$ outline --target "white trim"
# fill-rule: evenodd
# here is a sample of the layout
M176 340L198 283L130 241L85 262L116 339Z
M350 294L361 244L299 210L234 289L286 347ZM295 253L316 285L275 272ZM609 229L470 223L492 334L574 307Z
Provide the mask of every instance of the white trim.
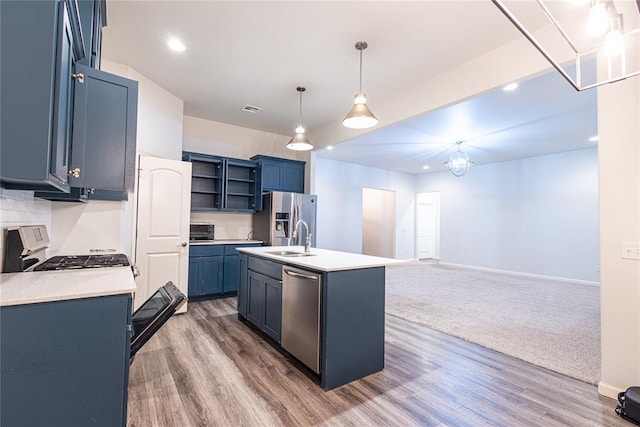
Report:
M582 280L571 278L567 278L543 275L528 273L497 269L475 266L453 263L444 262L440 261L439 264L442 265L458 267L476 270L508 274L519 276L536 278L560 281L567 281L582 284L596 286L600 286L600 282Z
M613 399L617 401L617 397L619 392L624 391L621 389L619 389L608 384L606 384L601 381L598 384L598 392L599 394Z

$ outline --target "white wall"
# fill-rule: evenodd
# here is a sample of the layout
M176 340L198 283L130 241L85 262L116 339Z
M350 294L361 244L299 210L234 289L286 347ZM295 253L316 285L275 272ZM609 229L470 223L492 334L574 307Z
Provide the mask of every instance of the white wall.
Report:
M473 167L467 174L458 179L447 171L420 175L417 181L417 192L439 191L441 196L440 233L441 238L440 259L444 262L541 275L598 282L599 247L598 204L598 160L596 148L582 150Z
M126 202L102 201L90 201L86 203L53 202L52 216L50 232L51 236L51 253L57 253L74 254L83 253L90 249L114 249L118 252L130 254L129 247L131 239L130 235L123 236L123 230L129 230L129 219L125 214Z
M640 242L640 77L636 77L598 88L598 109L600 192L601 292L601 311L602 373L599 388L600 393L613 397L621 390L633 385L640 385L640 261L622 259L621 242Z
M414 251L415 188L415 177L410 174L395 172L316 157L315 166L315 192L318 196L317 233L317 247L356 253L362 252L362 195L364 187L388 190L394 190L396 194L396 216L395 257L401 259L414 258Z
M183 150L228 157L247 159L257 154L307 161L307 158L296 158L297 152L287 149L286 145L290 137L232 125L188 116L184 116L184 137Z

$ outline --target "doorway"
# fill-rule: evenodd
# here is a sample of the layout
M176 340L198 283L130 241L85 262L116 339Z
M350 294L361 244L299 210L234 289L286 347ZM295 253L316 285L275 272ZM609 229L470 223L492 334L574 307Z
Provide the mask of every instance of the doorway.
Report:
M428 193L420 193L417 195L416 230L416 257L419 259L440 259L440 192L430 192Z
M362 219L362 253L368 255L394 258L395 248L395 191L366 188L363 188Z

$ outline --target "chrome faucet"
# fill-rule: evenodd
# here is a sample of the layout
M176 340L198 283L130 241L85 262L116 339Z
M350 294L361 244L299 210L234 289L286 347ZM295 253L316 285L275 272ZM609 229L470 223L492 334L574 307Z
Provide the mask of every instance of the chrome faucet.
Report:
M311 234L309 230L308 224L303 220L301 219L296 222L293 233L293 239L297 241L297 233L298 227L301 223L305 226L306 232L305 249L305 253L309 253L310 252L311 242L310 243Z

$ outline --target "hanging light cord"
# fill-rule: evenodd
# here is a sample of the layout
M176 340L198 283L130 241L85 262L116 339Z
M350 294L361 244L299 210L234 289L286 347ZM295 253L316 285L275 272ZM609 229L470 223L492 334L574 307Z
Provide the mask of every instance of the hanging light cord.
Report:
M363 93L362 92L362 81L363 63L363 49L360 49L360 67L359 86L359 94Z
M299 93L300 94L299 99L299 122L298 126L302 128L302 90L300 90Z

